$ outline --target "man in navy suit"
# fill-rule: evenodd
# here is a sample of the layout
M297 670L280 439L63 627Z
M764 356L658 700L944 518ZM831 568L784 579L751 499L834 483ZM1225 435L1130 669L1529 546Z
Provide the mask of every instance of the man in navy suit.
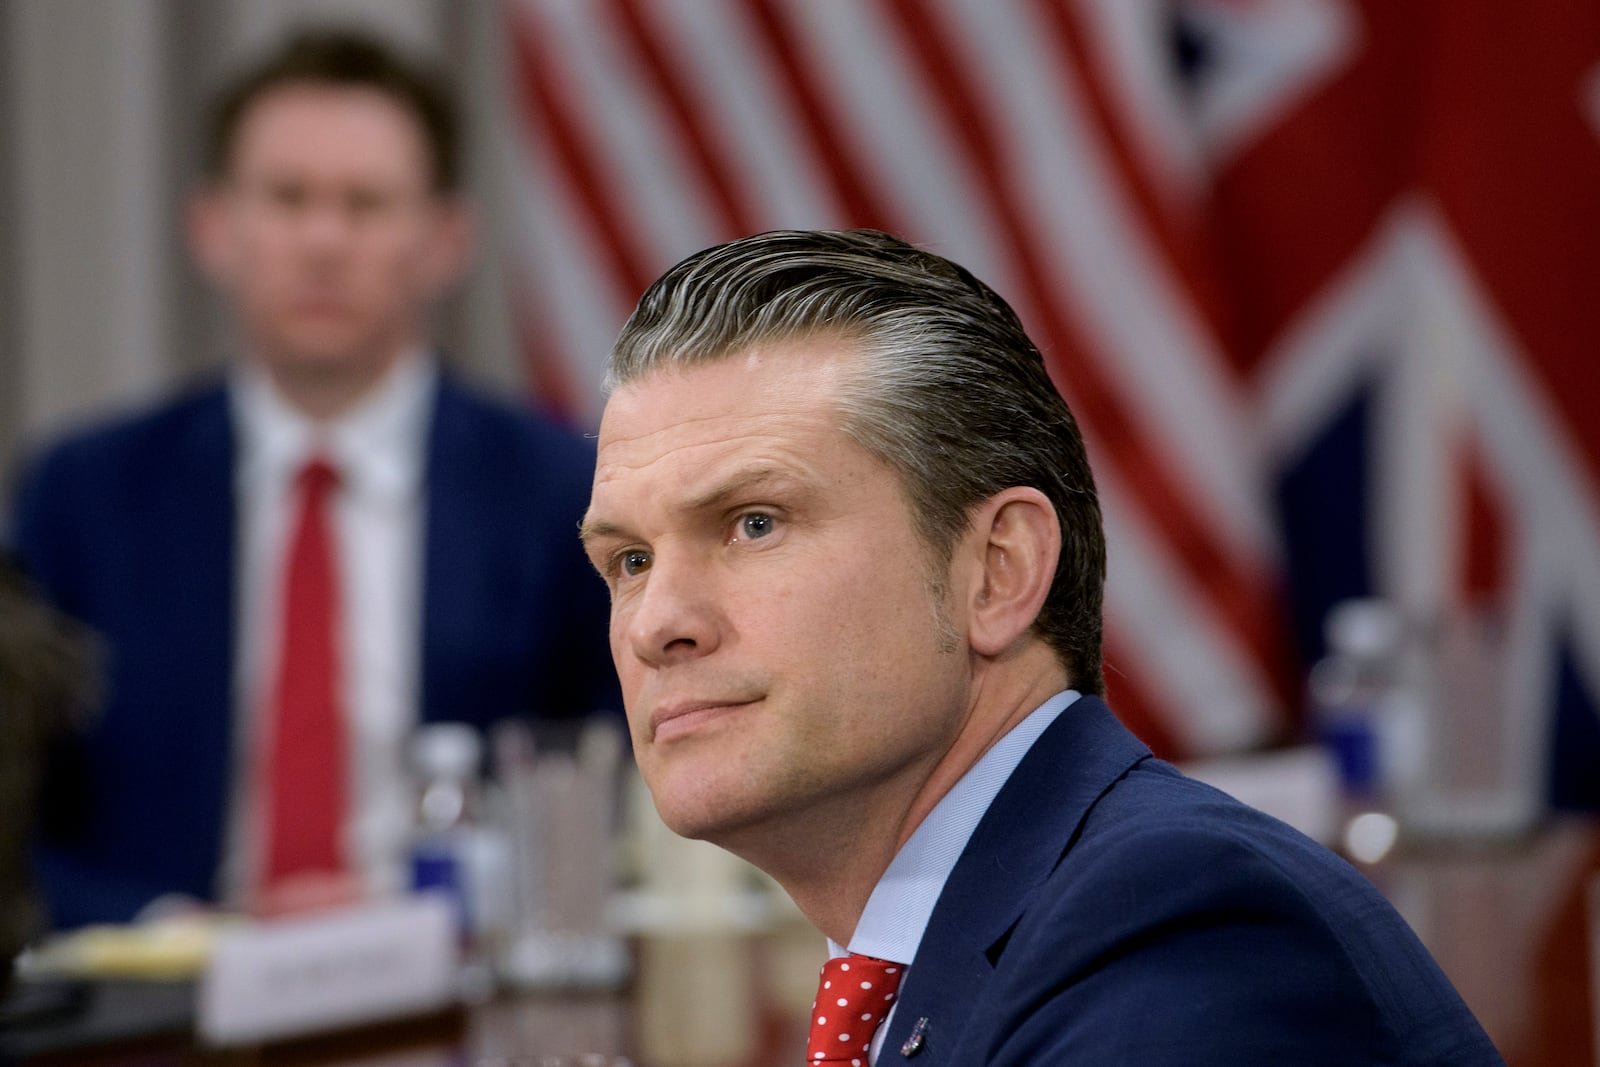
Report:
M604 650L604 595L574 537L592 474L593 450L576 435L465 387L441 369L428 340L428 315L467 262L472 226L459 192L459 138L450 96L437 78L374 42L343 34L305 34L242 76L219 99L210 133L207 181L190 206L190 243L233 314L240 353L224 379L145 412L79 433L45 451L24 474L15 510L14 548L48 597L102 637L106 683L104 714L54 762L43 806L37 869L57 926L127 918L167 894L264 908L399 886L413 804L405 744L419 723L453 719L484 727L513 716L577 717L615 703L615 679ZM286 651L309 627L287 607L293 597L327 617L327 676L342 753L332 771L343 805L333 824L334 869L267 873L265 836L297 831L267 819L295 778L265 756L283 678L303 671ZM327 568L314 595L289 589L291 531L310 509L301 478L313 461L328 466L333 487L316 512Z
M805 1062L979 1065L1497 1064L1499 1055L1418 940L1361 874L1316 844L1154 759L1101 702L1101 610L1105 552L1095 488L1077 427L1016 317L1002 299L960 267L875 231L767 233L704 251L675 266L646 292L615 346L584 545L612 591L611 639L638 763L665 823L681 834L716 842L772 874L831 942Z

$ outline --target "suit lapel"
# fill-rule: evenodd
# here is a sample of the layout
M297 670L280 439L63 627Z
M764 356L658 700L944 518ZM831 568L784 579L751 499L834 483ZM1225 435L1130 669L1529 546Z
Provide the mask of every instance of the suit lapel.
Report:
M879 1063L892 1062L920 1022L924 1031L911 1054L919 1065L948 1063L973 1007L1004 951L1008 934L1069 847L1092 804L1126 771L1151 753L1124 729L1099 697L1085 696L1066 709L1035 743L991 804L946 883L908 973Z
M175 560L171 588L182 609L171 614L184 629L181 646L188 651L193 699L175 698L169 708L152 707L144 710L159 717L182 709L184 720L170 724L175 736L187 737L186 750L198 754L172 781L186 785L191 799L176 806L187 813L182 829L194 851L196 870L215 870L221 855L233 764L233 729L235 718L234 665L237 528L234 476L235 441L227 390L221 387L200 399L179 438L181 450L175 464L177 478L167 484L165 531L182 531L181 560Z
M501 648L507 617L506 553L498 549L508 498L517 488L508 483L504 462L505 439L492 434L479 401L441 371L425 449L419 708L421 722L443 721L504 712L498 705L478 706L495 676L487 665L501 662L489 651Z
M471 562L471 556L462 549L468 539L466 525L476 513L471 489L474 482L470 471L462 468L462 458L472 450L461 447L460 438L464 431L459 398L441 372L428 434L424 478L425 508L423 519L423 572L421 633L420 716L424 723L447 718L440 686L444 668L440 661L450 628L470 615L471 603L460 594L474 586L458 579L457 569Z

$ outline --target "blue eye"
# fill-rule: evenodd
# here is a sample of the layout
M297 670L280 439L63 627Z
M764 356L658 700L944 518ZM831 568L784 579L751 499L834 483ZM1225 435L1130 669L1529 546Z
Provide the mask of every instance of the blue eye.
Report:
M650 555L644 551L633 550L622 553L618 558L618 567L623 574L630 577L636 576L649 568L651 561Z
M744 537L751 539L757 539L767 536L775 529L775 519L770 515L758 512L752 512L741 516L738 522L739 533Z

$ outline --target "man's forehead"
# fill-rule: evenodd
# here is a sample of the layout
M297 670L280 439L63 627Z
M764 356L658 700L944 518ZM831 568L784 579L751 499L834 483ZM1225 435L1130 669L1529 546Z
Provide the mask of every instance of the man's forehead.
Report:
M617 388L608 402L600 430L593 502L602 509L643 493L661 503L718 496L719 488L754 479L771 483L779 478L796 485L828 480L826 456L836 456L843 425L837 402L839 361L827 353L797 353L767 349L747 351L717 362L654 370Z
M596 489L639 476L657 490L675 496L693 494L699 486L741 477L745 473L808 469L810 456L838 424L828 413L804 405L783 407L756 402L744 409L693 412L677 418L660 418L661 411L647 403L634 410L622 409L601 431L597 460ZM672 485L657 484L659 478L671 476ZM652 395L641 394L640 400L651 401Z
M240 117L226 163L228 175L239 178L241 169L267 165L302 164L328 154L335 162L360 157L372 171L375 163L387 163L379 172L400 169L408 178L414 170L425 177L430 166L425 131L402 103L374 87L327 85L319 82L290 82L267 90L250 102Z
M836 340L811 339L756 346L701 363L664 365L616 387L601 418L600 447L656 436L693 437L701 433L716 434L721 427L784 416L835 417L840 385L856 355L851 348Z

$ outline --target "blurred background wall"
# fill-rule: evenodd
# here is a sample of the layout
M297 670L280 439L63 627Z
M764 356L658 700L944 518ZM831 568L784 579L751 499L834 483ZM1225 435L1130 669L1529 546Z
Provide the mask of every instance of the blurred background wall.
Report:
M304 17L359 22L447 63L462 79L475 133L470 182L485 215L482 264L440 328L458 361L585 424L599 412L598 366L639 290L671 262L709 243L775 226L873 225L893 230L963 262L1015 304L1084 425L1099 476L1113 551L1108 604L1109 685L1120 712L1164 752L1196 755L1248 747L1299 731L1305 667L1324 652L1323 617L1341 599L1381 595L1403 610L1426 705L1514 775L1567 803L1600 803L1600 304L1600 6L1589 0L926 0L2 0L0 25L0 462L64 423L153 393L223 357L228 338L182 253L180 203L194 172L198 108L221 70Z

